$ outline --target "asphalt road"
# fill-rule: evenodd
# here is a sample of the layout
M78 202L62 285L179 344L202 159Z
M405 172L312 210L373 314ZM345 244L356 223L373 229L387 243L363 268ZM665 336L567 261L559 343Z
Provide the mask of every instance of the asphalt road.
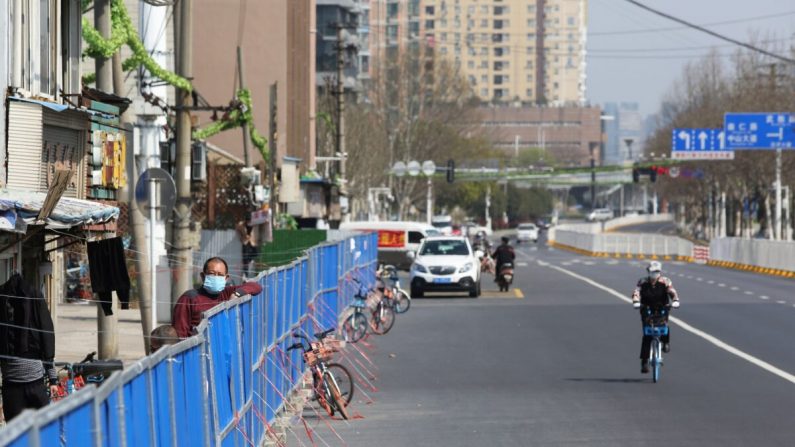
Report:
M361 393L351 408L362 417L351 421L320 421L310 409L304 412L307 425L315 430L315 445L396 446L795 446L795 332L795 281L684 263L663 264L681 295L683 305L674 315L689 326L672 324L672 347L657 385L639 371L640 327L638 313L612 291L627 297L644 271L641 261L588 258L538 245L518 248L517 285L522 294L495 292L491 282L484 281L492 290L479 299L441 297L414 300L410 312L400 316L391 333L374 341L372 350L364 348L375 365L377 392L369 392L372 402L363 402ZM301 423L290 436L289 445L310 445Z

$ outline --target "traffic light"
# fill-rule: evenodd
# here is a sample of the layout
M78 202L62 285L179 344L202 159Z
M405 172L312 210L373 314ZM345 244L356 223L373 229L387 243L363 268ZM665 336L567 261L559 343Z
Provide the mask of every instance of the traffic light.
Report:
M454 160L450 159L447 163L446 179L448 183L453 183L455 179L455 164Z
M633 182L635 183L639 183L640 179L639 180L640 174L638 170L639 169L633 169L632 172Z
M649 170L650 181L652 182L656 182L657 174L658 173L657 168L656 166L652 166Z

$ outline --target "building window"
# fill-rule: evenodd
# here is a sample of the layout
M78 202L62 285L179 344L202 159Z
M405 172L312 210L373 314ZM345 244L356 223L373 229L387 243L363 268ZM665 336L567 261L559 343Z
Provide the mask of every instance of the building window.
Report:
M503 35L501 34L493 34L492 37L492 41L495 42L502 42L503 40Z
M533 55L534 53L534 47L530 46L529 45L526 49L526 54L529 55Z
M447 28L448 24L447 20L442 18L440 26L443 28Z
M467 63L468 70L469 69L474 69L475 67L475 61L471 60Z
M460 42L461 38L461 33L456 32L454 35L454 40L456 43Z
M426 6L425 9L425 13L428 15L434 15L435 13L435 7L433 6Z
M503 98L504 94L504 90L502 89L495 89L494 92L494 96L496 99L500 99Z
M557 89L559 88L559 84L558 82L554 82L553 85L553 89Z
M397 41L398 31L398 26L396 25L390 25L388 26L387 27L387 36L388 40L393 41Z
M493 24L493 28L496 29L502 29L503 27L503 21L501 20L494 20Z
M420 0L410 0L408 11L409 16L412 17L418 17L420 13Z
M440 48L440 52L442 55L446 55L448 52L447 47L444 47L444 46Z
M536 12L536 5L532 4L530 5L528 5L527 12L530 14L535 14Z
M536 28L536 20L534 19L528 19L527 22L527 27L530 28Z
M419 22L410 22L409 25L409 34L413 37L418 37L419 35L420 30L420 26Z
M485 84L489 83L488 82L488 76L486 75L482 75L481 78L481 82Z
M440 41L443 42L447 42L447 33L443 32L444 33L440 33Z
M533 75L531 74L527 74L526 77L526 81L529 82L533 82Z
M493 69L496 71L502 71L505 67L506 69L507 62L497 61L495 61L493 65Z
M468 46L468 54L471 56L475 56L476 54L476 49L474 47Z
M481 55L485 55L484 56L488 55L488 47L481 47L481 52L480 50Z
M474 5L470 5L468 8L468 14L473 15L471 14L475 14L476 7Z
M369 71L369 56L363 56L362 55L360 64L361 66L361 70L360 71L364 73L368 73Z
M474 28L475 26L475 20L471 19L468 19L467 24L467 28L470 29Z
M425 23L425 29L428 30L433 30L434 28L434 20L426 20Z
M480 68L483 69L488 69L488 61L486 60L482 60L480 64Z
M533 95L533 90L531 88L527 88L529 89L526 89L526 96L528 97L532 97Z
M489 12L489 6L485 5L482 5L481 8L481 13L484 14L488 14Z
M468 80L470 84L470 85L475 86L477 83L476 77L474 75L470 75L468 76Z
M571 26L575 26L576 21L575 17L571 16L573 17L568 17L567 22L568 25Z
M482 88L480 92L480 96L483 98L486 98L488 95L488 89L486 88Z
M504 12L505 7L501 6L495 6L494 9L494 15L502 15L505 11Z
M502 85L503 81L503 76L499 75L495 75L494 78L494 84L497 85Z
M488 28L489 21L487 20L489 19L481 19L481 22L480 27L484 28Z
M399 11L399 3L388 3L387 6L387 19L391 20L392 19L396 19L398 15Z

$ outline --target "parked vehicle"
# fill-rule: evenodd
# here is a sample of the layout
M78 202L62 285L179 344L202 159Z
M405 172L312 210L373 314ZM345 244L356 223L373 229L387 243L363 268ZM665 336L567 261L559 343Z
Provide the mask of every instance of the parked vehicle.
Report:
M590 222L601 221L612 219L615 216L612 210L608 208L598 208L593 210L586 216L586 220Z
M366 221L359 221L355 222L347 222L340 224L340 230L353 231L378 231L378 262L382 264L389 264L403 270L408 270L413 260L408 257L407 253L416 251L425 237L440 234L438 230L432 226L418 222L396 221L371 222Z
M467 238L463 237L454 237L439 236L435 237L429 237L424 240L416 254L410 272L411 297L422 297L426 291L467 291L471 297L478 297L481 292L481 284L480 261L475 255Z
M539 229L535 224L531 223L523 223L517 226L517 243L533 241L533 242L537 242L539 237Z

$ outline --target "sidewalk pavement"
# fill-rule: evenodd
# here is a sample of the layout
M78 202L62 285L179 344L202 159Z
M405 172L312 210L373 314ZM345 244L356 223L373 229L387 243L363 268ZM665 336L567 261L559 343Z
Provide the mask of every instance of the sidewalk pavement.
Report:
M97 305L92 303L86 304L59 304L57 309L56 338L56 361L79 362L89 353L98 349L97 320ZM118 317L118 334L119 352L118 359L122 360L126 366L145 356L142 325L141 327L140 309L119 310L114 310Z

